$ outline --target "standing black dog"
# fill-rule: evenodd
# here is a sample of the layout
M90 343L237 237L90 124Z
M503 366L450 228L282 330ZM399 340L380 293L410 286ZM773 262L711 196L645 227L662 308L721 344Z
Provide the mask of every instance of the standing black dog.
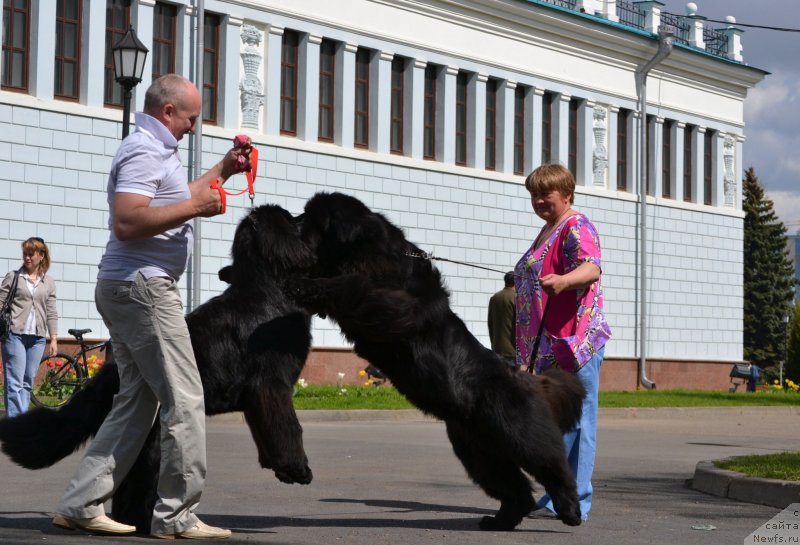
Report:
M428 260L417 258L423 253L405 239L401 230L354 198L340 193L320 193L307 202L302 220L302 246L308 246L317 256L311 279L298 280L290 287L293 297L310 311L327 316L336 321L359 355L381 370L415 406L444 421L455 452L470 476L487 494L501 501L498 513L483 518L479 526L486 530L513 530L535 505L526 471L546 488L563 523L577 526L581 521L574 478L566 462L562 433L572 428L579 418L584 390L576 376L557 370L537 377L510 369L490 350L481 345L449 307L449 297L437 269Z
M303 275L312 263L312 255L298 240L299 232L291 215L278 206L262 206L251 212L237 228L232 249L233 265L220 270L220 278L231 284L222 294L209 300L186 317L204 390L206 413L210 415L242 410L256 445L261 466L272 470L282 482L308 484L313 478L302 443L302 430L292 404L293 389L307 358L311 341L309 315L284 295L279 283L290 276ZM47 467L73 452L95 434L109 411L119 383L115 365L109 362L69 403L57 411L40 408L11 419L0 420L0 439L3 451L15 462L29 469ZM140 532L149 533L153 507L155 503L160 454L158 418L139 457L113 497L113 515L116 520L136 526Z

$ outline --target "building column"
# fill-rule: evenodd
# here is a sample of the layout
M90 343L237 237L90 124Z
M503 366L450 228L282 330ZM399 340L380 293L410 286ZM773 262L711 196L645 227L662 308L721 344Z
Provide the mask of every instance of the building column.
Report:
M659 116L652 116L653 122L648 124L649 143L648 152L650 158L649 179L650 181L648 195L660 198L662 194L662 142L664 118Z
M596 105L595 101L586 99L580 102L578 111L577 128L576 151L576 172L574 173L577 185L589 186L598 185L594 178L593 166L595 155L594 109ZM602 178L605 179L605 171ZM604 125L603 130L606 130Z
M552 162L556 162L565 166L569 164L569 104L572 96L565 93L558 93L555 98L552 119L552 126L554 129L554 134L552 140Z
M607 111L607 125L608 129L607 142L607 188L616 190L617 184L618 139L617 139L619 119L619 114L620 108L617 106L608 106Z
M223 30L221 40L224 45L223 47L224 61L221 58L219 80L224 85L218 85L220 96L219 107L220 115L217 121L218 125L227 129L237 130L241 125L240 120L241 105L240 96L240 86L242 82L240 75L240 60L243 19L229 14L223 18L222 24ZM263 86L258 92L263 92Z
M352 149L354 145L355 82L355 59L358 46L353 43L340 43L336 51L335 80L336 84L335 101L336 112L340 115L334 115L334 142L344 148Z
M485 170L486 140L486 88L488 76L484 74L473 74L468 83L468 120L474 121L467 124L468 135L467 158L467 166L481 170Z
M693 202L703 205L705 199L704 190L704 145L706 128L702 127L697 127L693 134L692 141L694 152L693 156L694 160L694 170L692 183L693 187Z
M442 121L441 128L437 120L437 157L441 157L444 164L451 165L455 165L455 138L456 118L455 114L456 88L456 82L459 69L454 66L447 66L440 78L442 88L437 101L442 112Z
M87 47L83 47L81 53L81 69L80 102L88 107L102 108L104 103L105 53L105 32L106 6L105 2L89 2L83 5L87 8L83 13L82 42Z
M712 196L712 205L718 207L723 207L725 202L724 193L725 174L724 161L724 145L725 135L720 131L716 131L714 141L713 139L712 158L713 167L712 172Z
M407 69L407 75L410 76L406 94L410 94L410 100L405 104L410 104L410 122L408 128L404 133L407 145L406 149L410 150L410 157L421 160L423 156L424 130L424 82L425 71L427 64L426 60L414 59Z
M155 0L140 0L136 9L132 8L131 19L138 37L150 50L146 59L141 82L134 88L131 108L132 112L143 110L146 91L152 83L152 52ZM183 65L188 68L183 75L188 78L191 72L190 63ZM195 82L198 86L202 85L202 77L198 77ZM191 25L194 18L183 18ZM177 23L182 19L178 10ZM176 65L178 60L176 57Z
M734 135L735 139L735 161L734 174L736 182L736 190L735 209L741 211L742 209L742 204L743 188L742 186L744 173L743 170L743 143L746 138L742 135Z
M497 94L497 115L498 125L496 133L497 150L496 155L496 171L508 174L513 174L514 168L514 114L516 82L507 80L504 80Z
M529 94L526 103L526 143L527 141L526 157L530 158L530 164L526 166L526 172L530 172L542 164L542 127L543 105L543 97L545 90L541 88L534 87ZM528 130L530 130L530 139L528 139Z
M56 45L55 38L55 17L57 5L57 0L39 0L39 2L32 2L30 29L30 50L37 54L29 56L29 94L41 100L50 101L54 99L54 78Z
M674 180L674 186L672 194L676 202L683 202L683 185L684 163L683 159L684 153L684 134L686 127L685 122L674 122L672 130L673 146L672 169Z
M267 135L276 136L280 135L281 81L282 39L285 27L270 25L268 29L267 42L265 97L265 105L264 114L266 118L262 124Z
M391 113L391 67L394 56L393 52L379 51L375 56L370 68L371 75L370 96L370 149L380 154L388 154L390 149Z
M318 140L319 106L319 79L320 45L323 38L319 35L306 33L301 35L299 46L298 101L297 113L298 117L298 138L305 141L314 142Z

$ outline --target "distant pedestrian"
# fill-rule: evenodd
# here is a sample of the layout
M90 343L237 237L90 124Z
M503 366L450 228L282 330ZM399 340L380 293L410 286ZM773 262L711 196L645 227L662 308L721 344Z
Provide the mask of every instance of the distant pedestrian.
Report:
M22 242L22 266L6 275L0 287L0 305L11 298L11 325L8 337L2 344L3 373L4 377L4 400L7 417L13 417L28 411L34 378L47 343L46 335L50 336L48 355L54 355L57 351L57 338L58 316L56 305L56 281L47 273L51 263L49 249L41 237L31 237Z
M492 350L499 355L504 362L513 367L516 365L516 342L515 338L516 324L516 298L514 272L509 270L504 276L505 287L493 295L490 299L488 309L488 327Z

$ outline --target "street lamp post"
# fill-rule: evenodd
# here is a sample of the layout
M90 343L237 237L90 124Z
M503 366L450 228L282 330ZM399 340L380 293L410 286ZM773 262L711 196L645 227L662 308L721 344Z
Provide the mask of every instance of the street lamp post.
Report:
M112 48L112 56L116 81L124 88L123 109L123 125L122 136L123 140L129 133L129 125L131 92L133 88L141 82L148 50L136 35L135 29L131 25L128 31Z

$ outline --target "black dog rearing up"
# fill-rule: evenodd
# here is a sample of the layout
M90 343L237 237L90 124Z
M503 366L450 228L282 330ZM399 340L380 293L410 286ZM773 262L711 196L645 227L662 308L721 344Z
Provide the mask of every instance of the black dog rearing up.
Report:
M422 252L406 240L401 230L354 198L340 193L320 193L308 201L301 222L302 240L317 256L310 278L292 283L291 295L308 310L334 319L359 355L381 370L416 407L444 421L454 451L475 483L502 504L495 516L484 517L479 526L486 530L513 530L535 505L526 471L546 488L563 523L577 526L581 521L574 477L566 462L562 433L573 428L579 417L584 390L576 376L556 370L538 377L512 370L470 333L462 320L453 313L438 270L429 261L412 256Z
M278 206L262 206L252 211L238 226L232 248L233 264L220 271L220 277L231 285L222 293L201 305L186 317L203 386L207 415L242 410L257 447L260 466L273 470L281 482L307 484L313 479L302 440L302 430L292 404L293 389L307 358L311 341L309 315L283 294L279 283L290 276L303 275L312 263L312 254L297 242L299 233L291 215ZM83 390L58 411L38 408L14 418L0 420L0 438L2 449L13 461L29 469L48 467L72 453L96 433L111 408L111 401L119 386L116 365L108 362ZM159 427L157 418L156 423L134 465L113 496L113 515L116 520L136 526L139 532L148 533L156 494L160 455Z

